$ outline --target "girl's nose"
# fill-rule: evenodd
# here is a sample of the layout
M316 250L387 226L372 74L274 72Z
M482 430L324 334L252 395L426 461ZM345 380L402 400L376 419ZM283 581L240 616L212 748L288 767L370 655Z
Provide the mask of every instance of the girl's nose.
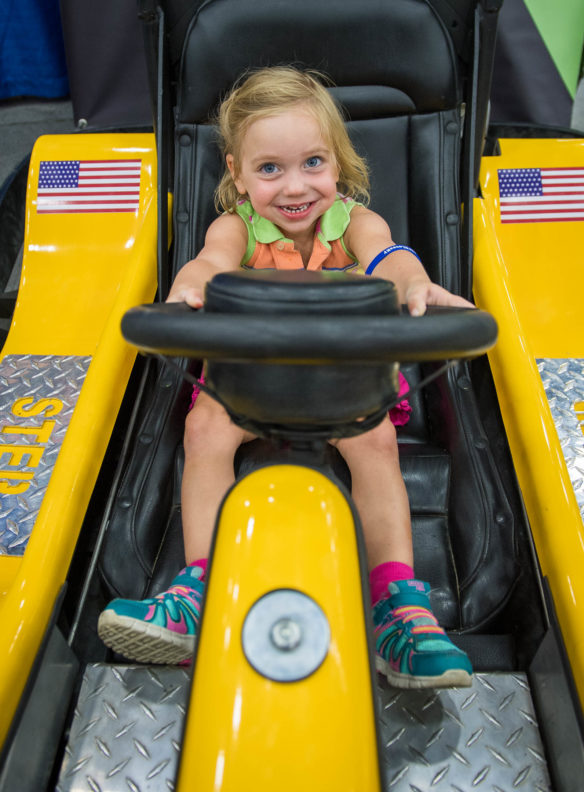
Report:
M301 172L296 170L288 171L285 186L285 193L288 195L302 195L305 190L305 183Z

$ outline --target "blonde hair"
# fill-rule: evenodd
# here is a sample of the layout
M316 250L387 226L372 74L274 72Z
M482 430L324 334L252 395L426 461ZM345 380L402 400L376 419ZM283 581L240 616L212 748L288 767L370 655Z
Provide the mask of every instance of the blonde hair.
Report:
M223 157L230 153L233 157L236 174L239 170L241 145L245 134L254 121L279 114L296 105L302 105L312 114L320 126L323 139L330 148L339 170L338 188L342 192L365 203L369 202L369 178L366 162L355 150L349 137L339 108L321 81L326 78L317 72L303 71L287 65L263 68L244 75L221 104L217 120ZM215 193L215 204L218 211L233 212L237 203L241 198L227 167Z

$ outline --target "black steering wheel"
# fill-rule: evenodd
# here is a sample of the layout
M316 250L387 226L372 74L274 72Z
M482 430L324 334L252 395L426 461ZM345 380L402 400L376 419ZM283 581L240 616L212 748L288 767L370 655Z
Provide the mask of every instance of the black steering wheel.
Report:
M497 324L491 314L478 309L429 307L424 316L413 317L403 312L385 316L341 316L290 314L278 316L277 321L270 315L226 314L191 309L184 304L168 303L136 307L126 313L121 323L124 338L143 352L212 360L261 361L265 363L329 364L334 363L413 362L475 357L493 346L497 337Z
M344 436L362 432L379 421L397 397L397 372L399 363L421 361L452 360L480 355L495 343L498 328L491 314L471 308L430 308L423 317L411 317L398 305L395 287L385 280L327 273L265 271L258 273L232 272L219 274L206 285L205 309L196 311L183 304L157 304L134 308L124 315L121 328L125 338L145 353L207 360L207 391L225 406L234 421L256 433L278 433L289 437L292 426L316 426L323 436Z

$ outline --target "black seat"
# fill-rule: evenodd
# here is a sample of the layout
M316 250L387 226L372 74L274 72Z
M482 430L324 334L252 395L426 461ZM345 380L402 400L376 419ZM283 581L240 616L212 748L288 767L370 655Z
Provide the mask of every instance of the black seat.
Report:
M373 208L388 220L394 239L417 249L432 280L459 294L466 292L461 209L461 161L472 167L473 152L463 152L463 104L467 102L468 71L460 56L460 41L453 37L431 2L421 0L363 1L333 0L321 4L305 0L275 3L271 0L209 0L196 10L187 26L184 15L170 39L174 102L174 180L172 275L202 247L206 229L215 216L212 194L223 168L209 117L234 80L247 68L289 62L327 72L336 85L332 92L345 108L350 136L371 167ZM411 505L417 575L430 581L436 616L446 628L467 633L488 628L513 591L516 573L513 514L482 428L468 367L462 363L412 398L412 420L398 432L402 466ZM119 491L100 562L106 596L142 597L165 588L183 562L179 495L182 466L182 433L191 390L175 371L158 366L143 411L143 423L134 440L134 454ZM431 371L431 367L411 365L404 370L412 386ZM252 452L265 459L266 448L260 444ZM243 472L254 462L249 457L241 462Z

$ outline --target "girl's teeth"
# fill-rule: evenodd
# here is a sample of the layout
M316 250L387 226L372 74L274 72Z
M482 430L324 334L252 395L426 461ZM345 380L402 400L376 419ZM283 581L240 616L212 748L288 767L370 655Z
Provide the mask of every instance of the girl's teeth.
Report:
M304 211L308 208L309 204L307 203L301 206L293 207L288 206L282 208L284 209L284 210L291 213L296 213Z

